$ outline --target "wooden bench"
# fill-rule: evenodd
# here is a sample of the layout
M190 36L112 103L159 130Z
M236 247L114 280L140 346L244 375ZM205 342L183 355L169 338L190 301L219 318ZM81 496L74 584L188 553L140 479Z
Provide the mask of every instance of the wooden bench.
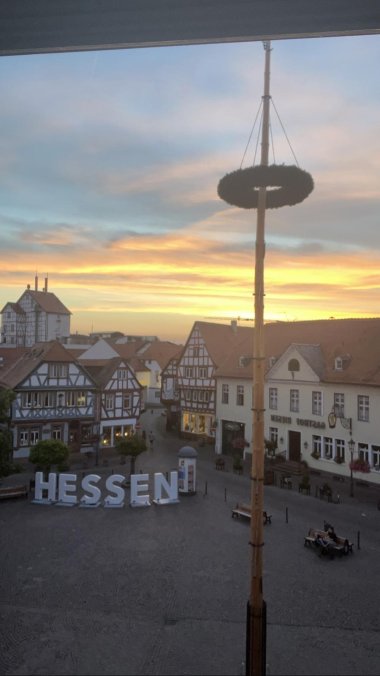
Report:
M232 511L232 517L237 518L241 517L251 519L251 505L244 503L237 503L235 508ZM264 525L267 524L271 524L272 515L268 514L267 511L263 511L263 521Z
M337 535L335 540L331 538L328 531L318 529L310 528L307 536L304 537L304 546L314 547L320 551L320 555L327 554L333 559L336 553L343 557L344 554L353 553L353 543L348 540L349 539ZM318 541L319 536L320 537L327 541L326 545L321 545Z
M28 497L28 489L26 485L14 485L16 486L0 487L0 499L4 499L22 497Z

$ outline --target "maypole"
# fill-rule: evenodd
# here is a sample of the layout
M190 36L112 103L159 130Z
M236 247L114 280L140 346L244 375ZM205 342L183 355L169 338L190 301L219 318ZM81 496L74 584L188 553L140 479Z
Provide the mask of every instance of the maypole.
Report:
M250 594L247 606L246 655L246 676L263 676L266 672L266 605L263 595L263 545L264 469L264 435L265 411L264 398L265 376L264 303L265 209L295 204L304 200L313 189L313 180L309 174L295 166L275 165L268 166L269 147L270 89L270 59L271 49L270 42L264 42L265 62L261 147L261 164L247 169L240 169L224 176L218 184L218 195L230 204L244 208L257 208L254 291L254 307L255 317L253 349L253 402L252 431L253 447L251 473L251 517L250 544L252 548L250 579ZM267 192L269 185L275 189Z
M266 652L266 607L263 595L263 521L264 453L264 388L265 366L264 331L264 280L265 234L266 187L260 187L258 191L256 234L254 291L254 311L255 315L253 354L253 403L252 434L253 444L251 482L251 543L252 548L251 567L251 583L250 596L247 608L246 667L246 675L265 674ZM261 155L261 166L268 166L269 146L270 69L271 44L267 41L264 45L265 53L265 61Z

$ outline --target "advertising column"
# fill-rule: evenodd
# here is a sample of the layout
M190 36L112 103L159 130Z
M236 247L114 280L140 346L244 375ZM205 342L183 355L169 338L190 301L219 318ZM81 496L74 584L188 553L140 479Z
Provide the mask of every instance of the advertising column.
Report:
M178 455L179 460L178 465L178 493L191 495L196 493L196 465L197 451L193 448L189 446L184 446L179 450Z

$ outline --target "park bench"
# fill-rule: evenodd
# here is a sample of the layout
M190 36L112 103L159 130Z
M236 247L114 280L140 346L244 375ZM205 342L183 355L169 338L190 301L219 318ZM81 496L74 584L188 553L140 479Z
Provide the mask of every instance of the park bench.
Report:
M251 519L251 506L246 503L237 503L235 508L232 511L232 517L237 518L241 517ZM263 511L263 520L264 524L271 524L272 515L268 514L267 511Z
M28 497L28 489L26 485L16 485L14 486L0 487L0 499L5 499L21 497Z
M330 558L334 558L335 554L342 556L349 553L353 553L353 543L346 538L337 535L335 540L331 538L329 532L325 530L310 528L308 534L304 538L304 546L315 547L320 553L320 555L328 554ZM321 545L318 540L319 536L327 541L327 545Z

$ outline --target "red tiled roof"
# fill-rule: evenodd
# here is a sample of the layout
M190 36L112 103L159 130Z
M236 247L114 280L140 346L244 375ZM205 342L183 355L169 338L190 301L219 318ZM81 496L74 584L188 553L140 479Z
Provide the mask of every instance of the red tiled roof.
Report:
M43 362L72 362L76 360L71 356L62 344L55 340L53 341L37 343L32 347L28 349L16 360L7 368L0 370L0 384L6 387L14 388L20 383L36 368Z
M43 310L48 313L63 314L72 314L57 297L54 293L50 292L40 291L34 291L27 289L22 295L18 302L19 302L25 294L29 294L41 308Z
M264 327L265 352L268 370L270 357L279 358L290 345L294 344L325 382L380 385L380 318L364 319L319 320L300 322L286 322L268 323ZM239 357L253 355L254 328L238 327L234 330L231 326L196 322L206 342L207 348L217 367L216 376L246 378L251 377L253 368L251 360L246 366L239 366ZM349 355L343 370L339 371L335 370L335 357ZM315 345L319 347L321 358L316 356Z

